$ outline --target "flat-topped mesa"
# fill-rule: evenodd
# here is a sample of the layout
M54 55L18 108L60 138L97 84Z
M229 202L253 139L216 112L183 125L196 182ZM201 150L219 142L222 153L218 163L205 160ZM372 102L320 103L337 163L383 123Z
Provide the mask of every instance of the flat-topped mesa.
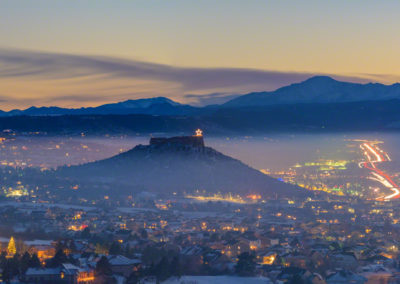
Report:
M179 145L204 148L203 147L205 146L203 136L177 136L179 137L174 137L166 138L162 137L158 138L151 138L150 141L150 145L153 146L161 146L168 145L170 146L175 145Z
M204 148L205 147L202 133L202 130L198 129L195 131L195 135L191 136L182 136L166 138L163 137L159 138L151 138L150 141L150 146L163 146L167 145L170 146L174 145L196 147Z

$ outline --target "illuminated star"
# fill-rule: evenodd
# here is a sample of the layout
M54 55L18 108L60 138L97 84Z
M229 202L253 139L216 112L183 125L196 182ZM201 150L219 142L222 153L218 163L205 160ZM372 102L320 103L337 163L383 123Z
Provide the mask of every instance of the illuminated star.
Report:
M198 129L194 132L196 133L195 136L202 136L202 132L204 132L200 129Z

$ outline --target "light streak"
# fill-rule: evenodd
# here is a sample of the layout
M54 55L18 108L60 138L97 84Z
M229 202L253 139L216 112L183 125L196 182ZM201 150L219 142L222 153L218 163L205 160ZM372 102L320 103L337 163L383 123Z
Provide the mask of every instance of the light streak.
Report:
M369 150L370 150L371 153L375 155L377 159L374 161L372 162L380 162L384 161L379 153L372 148L369 144L365 143L364 142L364 146Z
M395 187L391 188L394 192L392 195L386 196L383 198L387 200L397 198L399 197L400 192L398 188L393 188Z
M373 180L374 180L380 183L386 187L393 191L393 193L389 195L376 198L379 200L386 200L395 199L400 197L400 191L397 184L393 181L391 177L382 171L378 169L375 165L375 163L379 163L386 162L391 160L388 154L384 152L373 144L377 144L379 142L370 142L362 140L357 140L364 143L360 147L368 161L361 162L357 165L361 168L363 167L370 170L373 176L367 178ZM370 153L376 158L372 160ZM375 192L378 190L374 190Z
M372 173L376 178L371 178L369 179L373 179L378 181L383 185L388 188L392 188L393 187L391 183L386 179L382 176L376 173L377 172L372 172Z

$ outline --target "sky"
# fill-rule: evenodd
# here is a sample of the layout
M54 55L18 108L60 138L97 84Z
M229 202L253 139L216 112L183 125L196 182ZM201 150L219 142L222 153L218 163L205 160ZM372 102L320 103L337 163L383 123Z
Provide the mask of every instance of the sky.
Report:
M210 0L195 1L159 0L128 1L124 0L95 1L47 0L1 0L0 5L0 109L25 108L31 105L56 105L66 107L92 106L124 100L160 96L166 96L179 102L204 104L222 101L230 96L255 91L273 90L281 86L300 81L317 74L329 75L347 81L366 82L370 81L388 84L400 81L400 37L398 36L400 1L338 0L312 1Z

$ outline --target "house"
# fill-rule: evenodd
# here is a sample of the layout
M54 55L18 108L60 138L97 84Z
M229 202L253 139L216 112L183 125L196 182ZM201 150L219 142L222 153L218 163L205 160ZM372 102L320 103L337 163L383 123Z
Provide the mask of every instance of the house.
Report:
M36 246L31 246L28 250L28 251L31 255L36 253L39 259L39 260L43 262L43 261L51 258L54 257L54 256L56 252L54 247L45 245L34 245Z
M81 268L71 264L62 264L61 273L61 278L66 280L66 283L77 284L91 284L95 282L94 270L87 268Z
M61 272L61 268L28 268L23 278L23 281L30 283L43 283L41 284L60 282L62 279Z
M210 251L204 254L203 257L203 262L205 265L209 265L214 271L221 271L229 270L229 266L233 263L229 261L229 258L219 252L220 251L214 250L216 251Z
M204 259L203 260L203 255L205 252L204 248L200 246L196 245L192 246L189 246L185 247L181 250L182 262L186 269L192 272L193 273L198 273L199 269L203 263Z
M353 253L339 253L331 256L332 263L333 263L336 268L348 269L353 270L357 267L357 260Z
M285 262L289 264L289 266L297 267L301 268L306 269L308 260L307 256L300 254L290 254L286 256L285 257Z
M310 278L311 274L308 270L296 267L285 267L287 268L283 268L279 274L277 276L276 280L284 283L292 280L296 277L298 277L302 279L304 282L309 276Z
M313 273L307 278L306 283L317 284L326 284L326 282L320 274L316 273Z
M277 253L273 251L271 251L267 253L260 256L261 264L264 265L270 265L274 264L275 260L277 256Z
M55 241L49 240L34 240L32 241L27 241L23 242L29 247L28 251L31 255L36 253L41 262L42 261L46 260L55 256L56 251L54 247L55 245Z
M388 283L392 283L393 277L393 275L389 269L380 264L371 264L366 266L365 266L360 269L360 275L361 275L368 279L367 283L381 283L383 284Z
M112 255L107 257L109 262L113 273L122 275L126 277L129 277L133 271L136 271L141 264L141 261L137 259L131 259L121 255Z
M364 277L360 275L358 275L350 271L346 270L341 270L332 274L327 277L326 282L328 284L349 284L347 283L356 284L363 284L367 282L367 278Z
M50 284L54 283L77 284L93 284L95 280L94 270L89 269L85 269L75 266L71 264L63 264L59 267L55 268L29 268L23 277L23 281L30 283Z

